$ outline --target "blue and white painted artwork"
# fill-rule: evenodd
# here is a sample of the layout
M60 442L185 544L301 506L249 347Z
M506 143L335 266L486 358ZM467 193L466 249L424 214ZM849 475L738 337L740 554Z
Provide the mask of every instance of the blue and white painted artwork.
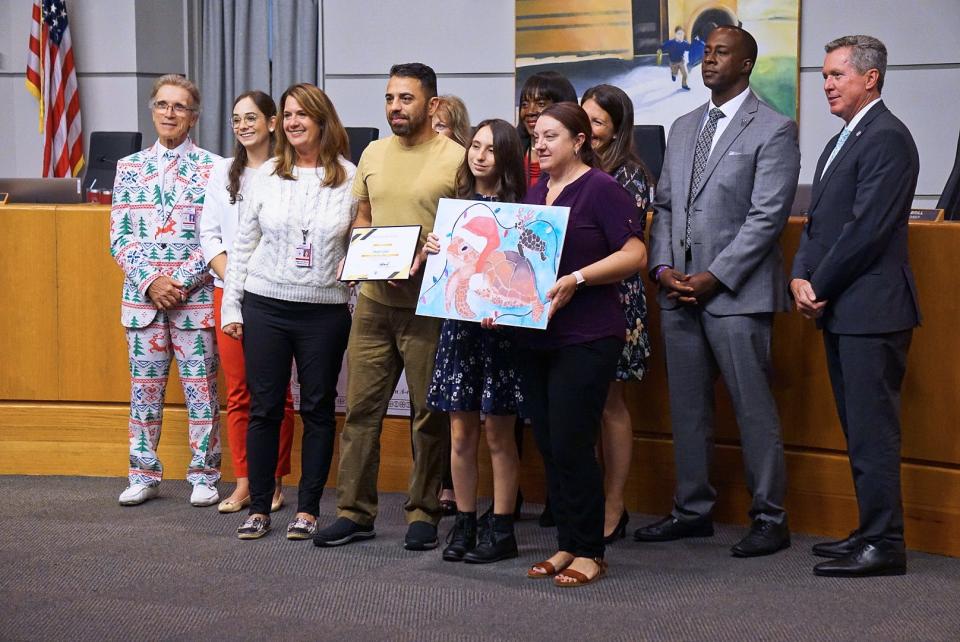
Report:
M485 318L493 318L497 324L538 329L546 329L550 305L545 293L555 284L570 208L471 200L440 199L434 231L439 238L440 253L428 257L416 313L422 315L478 322Z

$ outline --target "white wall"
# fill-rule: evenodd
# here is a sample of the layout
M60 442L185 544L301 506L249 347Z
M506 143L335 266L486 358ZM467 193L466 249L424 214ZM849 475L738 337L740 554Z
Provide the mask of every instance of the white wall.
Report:
M389 134L384 112L383 95L390 66L396 63L417 61L431 65L438 74L438 91L442 94L452 93L463 98L474 122L491 117L500 117L512 122L514 118L514 0L432 0L428 2L374 2L370 0L323 0L324 85L346 126L375 126L381 129L381 135Z
M142 131L146 142L151 140L152 126L146 104L153 78L167 72L183 73L186 68L184 49L184 0L67 0L80 96L85 151L92 131ZM38 131L38 104L24 86L26 61L32 6L31 0L0 0L0 113L5 114L0 123L0 177L39 176L41 171L43 136Z
M475 122L486 117L514 118L514 0L322 0L322 82L346 125L375 126L388 133L381 101L390 64L419 60L436 68L440 92L463 96ZM828 113L819 83L824 43L840 35L869 32L886 42L891 57L883 99L910 128L920 149L921 169L917 203L926 207L935 203L953 164L960 125L960 50L953 43L960 30L960 0L927 0L910 4L899 0L803 0L801 9L800 106L801 181L809 182L822 147L842 124ZM151 80L160 73L186 71L184 6L197 0L72 0L69 4L80 83L84 131L141 129L149 141L152 131L144 106ZM0 175L37 175L40 165L40 146L35 103L23 86L30 8L30 0L0 0L0 103L6 117L0 120Z

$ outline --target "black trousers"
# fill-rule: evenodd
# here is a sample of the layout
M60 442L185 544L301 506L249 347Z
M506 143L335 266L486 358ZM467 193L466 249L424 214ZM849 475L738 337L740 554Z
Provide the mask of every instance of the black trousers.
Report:
M859 512L859 531L864 539L873 544L881 541L903 544L903 515L900 473L901 430L900 423L900 392L905 371L907 354L912 337L912 329L900 332L872 335L845 335L824 331L827 364L839 417L846 438Z
M248 469L251 497L250 514L269 514L275 483L274 475L279 451L279 433L292 362L295 358L301 388L300 414L303 421L302 458L297 511L317 516L321 495L329 473L336 431L335 410L336 388L351 325L351 318L346 304L317 304L282 301L245 292L242 308L244 323L244 353L248 386L251 395L250 418L247 436Z
M522 349L517 357L523 395L522 413L531 420L535 439L544 461L548 493L557 527L558 548L579 557L603 557L604 498L602 472L595 453L606 398L623 345L623 340L618 338L604 338L595 341L549 350Z

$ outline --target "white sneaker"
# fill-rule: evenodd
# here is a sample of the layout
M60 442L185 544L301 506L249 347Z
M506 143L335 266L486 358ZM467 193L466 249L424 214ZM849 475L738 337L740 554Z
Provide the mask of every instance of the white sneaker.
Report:
M210 506L218 502L220 498L217 488L200 483L193 487L193 490L190 498L190 502L193 506L200 507Z
M157 497L159 493L158 485L147 485L136 483L131 485L120 494L119 499L120 505L128 506L139 505L150 499Z

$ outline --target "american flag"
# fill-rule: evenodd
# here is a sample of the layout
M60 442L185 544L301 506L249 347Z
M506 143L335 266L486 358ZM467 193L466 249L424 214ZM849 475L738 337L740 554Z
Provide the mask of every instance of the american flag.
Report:
M65 0L34 0L26 77L27 88L39 101L40 130L44 135L43 177L64 177L78 174L84 165L79 96Z

